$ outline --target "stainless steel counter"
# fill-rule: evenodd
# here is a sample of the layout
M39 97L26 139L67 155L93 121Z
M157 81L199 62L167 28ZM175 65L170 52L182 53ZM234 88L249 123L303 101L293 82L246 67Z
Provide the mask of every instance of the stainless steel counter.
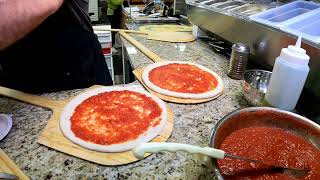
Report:
M250 61L260 65L266 69L271 70L275 60L280 54L281 49L295 43L296 39L294 36L277 29L267 27L249 20L248 16L231 11L227 9L223 9L224 7L218 5L213 7L202 3L195 3L198 1L188 1L187 3L188 17L191 22L202 29L221 37L232 44L232 43L241 42L248 44L250 47L252 56L250 57ZM320 122L320 83L319 79L320 69L320 44L315 44L309 41L303 40L302 46L310 57L310 71L302 96L299 101L298 108L301 112L305 112L308 117L316 121ZM244 2L253 2L251 1L241 1ZM308 100L312 98L312 102Z

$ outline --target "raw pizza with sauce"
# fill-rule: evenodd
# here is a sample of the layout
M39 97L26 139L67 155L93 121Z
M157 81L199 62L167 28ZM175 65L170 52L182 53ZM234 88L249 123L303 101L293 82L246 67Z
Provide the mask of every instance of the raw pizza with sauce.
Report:
M219 96L223 91L223 83L221 78L214 72L200 65L194 63L182 61L168 61L164 62L160 62L152 64L146 67L142 75L142 79L145 84L152 90L158 93L163 94L169 96L182 98L195 99L213 98Z
M67 104L61 114L60 121L60 127L65 137L74 143L88 149L104 152L120 152L130 150L141 143L150 141L162 132L167 120L167 111L165 103L158 98L143 90L137 88L109 87L101 87L86 92L76 97Z

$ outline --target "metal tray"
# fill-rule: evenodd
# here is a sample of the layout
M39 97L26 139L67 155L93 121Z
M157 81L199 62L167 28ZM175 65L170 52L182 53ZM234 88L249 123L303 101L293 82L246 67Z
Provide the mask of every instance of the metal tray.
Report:
M204 3L204 5L209 5L210 6L215 4L218 3L226 2L226 0L214 0Z
M205 1L209 1L207 0L198 0L194 1L194 3L198 3L196 4L201 3Z
M230 10L228 11L235 13L243 14L248 16L253 15L260 12L264 11L270 8L270 6L259 4L247 4Z
M240 6L244 5L245 3L238 1L227 1L227 2L220 4L214 7L225 10L229 10Z

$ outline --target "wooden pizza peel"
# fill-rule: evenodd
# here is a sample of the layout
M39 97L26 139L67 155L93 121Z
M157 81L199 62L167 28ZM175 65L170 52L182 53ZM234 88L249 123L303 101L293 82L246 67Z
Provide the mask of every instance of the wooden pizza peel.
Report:
M139 81L150 93L155 95L165 101L177 103L190 104L194 104L206 102L210 101L217 98L218 97L223 94L223 91L215 97L202 99L191 99L174 97L161 94L151 90L151 89L147 87L147 85L143 82L142 78L143 70L145 68L142 67L140 68L136 68L133 72L133 73ZM120 35L130 42L133 45L137 48L151 60L156 63L159 62L164 61L158 55L154 53L150 50L144 46L139 42L124 32L120 31Z
M152 90L143 82L142 77L143 72L144 68L143 67L141 68L137 68L132 72L139 81L150 93L155 95L161 99L165 101L177 103L182 104L195 104L207 102L217 98L218 97L223 94L223 91L219 94L216 96L211 98L197 99L180 98L171 96L164 95L156 92Z
M93 162L103 165L121 165L131 163L139 160L133 156L132 151L121 152L117 153L107 153L89 150L81 147L73 143L66 138L61 132L59 123L60 119L60 115L64 107L72 98L64 100L55 100L45 97L34 95L11 89L0 86L0 95L8 97L24 102L34 105L50 109L53 113L51 117L46 126L39 136L38 143L70 155ZM163 131L160 135L154 138L151 142L165 142L170 136L172 132L173 128L173 114L168 105L167 108L168 116L167 123ZM92 89L97 88L102 86L93 86L88 89ZM145 157L149 156L151 154L147 154Z
M5 153L1 148L0 150L0 174L2 173L6 173L11 174L16 176L21 180L29 180L29 179L24 173Z
M150 40L162 41L166 42L181 43L191 42L196 40L194 36L189 32L152 32L154 33L149 33L147 39Z
M163 61L159 56L147 48L139 42L126 33L122 31L120 31L119 34L129 42L135 47L139 50L150 59L154 62L158 62Z
M139 27L140 32L144 32L149 34L148 35L147 39L160 41L182 43L191 42L195 40L195 38L192 34L192 28L191 26L179 25L171 25L168 24L164 25L147 25Z
M93 29L97 31L104 31L119 32L130 33L134 34L147 35L147 39L150 40L162 41L176 43L182 43L191 42L195 40L195 38L190 31L184 30L186 31L178 31L180 30L175 31L169 28L167 31L162 29L161 27L161 31L157 30L153 31L147 31L149 30L143 31L130 30L118 29L109 29L102 26L102 27L97 26L93 28Z
M161 25L146 25L139 27L139 30L143 32L192 32L192 27L190 26L181 25L169 24L165 24Z
M122 32L136 34L148 35L148 33L143 31L130 30L120 29L111 29L104 27L106 26L100 26L102 27L98 26L94 26L93 29L95 31L107 31L116 32L120 32L120 31Z

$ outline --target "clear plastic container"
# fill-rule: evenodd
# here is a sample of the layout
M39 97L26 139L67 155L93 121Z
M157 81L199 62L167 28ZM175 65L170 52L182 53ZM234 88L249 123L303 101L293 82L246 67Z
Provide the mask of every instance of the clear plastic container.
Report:
M267 25L272 27L279 28L288 22L300 16L303 16L319 8L320 8L320 4L318 3L303 1L296 1L276 8L270 9L266 11L256 14L250 17L250 19L256 22Z
M320 43L320 9L316 11L313 11L315 12L307 15L309 16L304 16L297 19L281 27L281 30L297 36L302 36L303 38L308 40L317 44Z

